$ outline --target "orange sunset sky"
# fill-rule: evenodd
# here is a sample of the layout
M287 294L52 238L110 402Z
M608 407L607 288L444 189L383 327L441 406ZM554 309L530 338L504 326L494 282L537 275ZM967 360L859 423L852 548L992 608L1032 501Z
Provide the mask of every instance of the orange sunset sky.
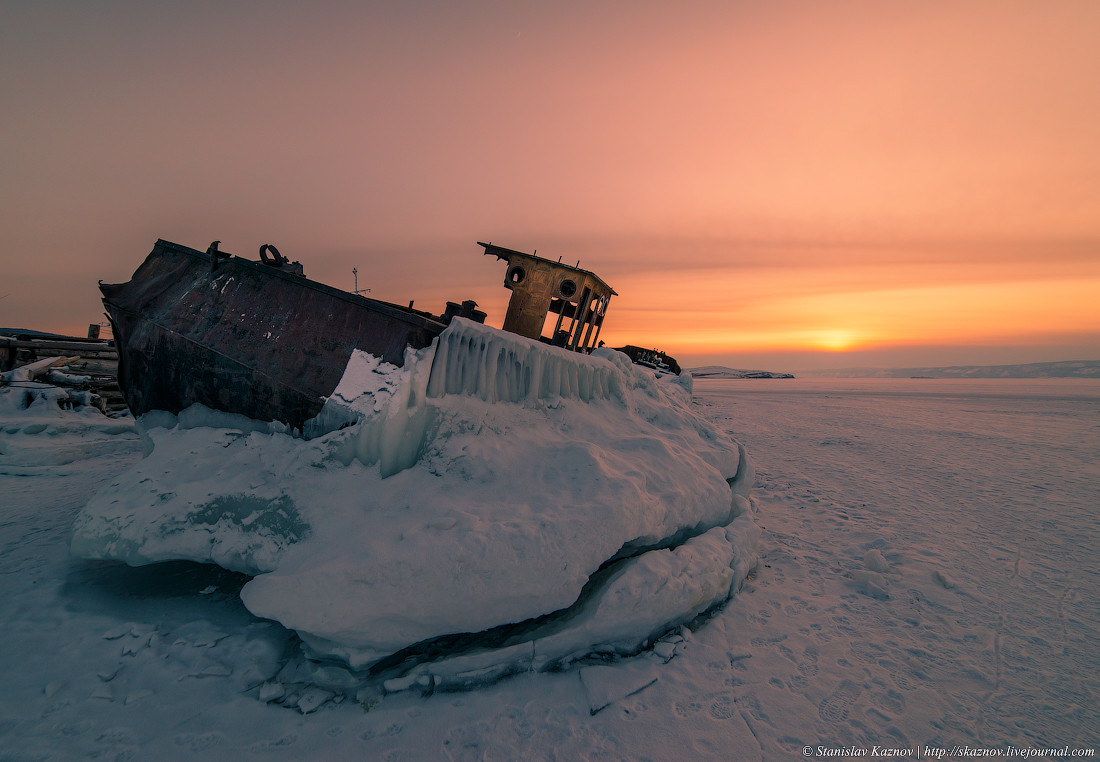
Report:
M376 298L442 311L444 301L474 298L499 326L507 299L503 263L482 255L478 240L582 264L616 288L601 339L663 348L685 364L787 370L832 367L1018 363L1100 357L1100 3L1095 0L938 2L933 0L652 2L278 2L100 2L0 0L0 258L0 325L80 334L103 317L96 282L125 282L159 237L202 249L219 238L225 251L254 258L260 243L274 243L312 278L351 290L353 266Z

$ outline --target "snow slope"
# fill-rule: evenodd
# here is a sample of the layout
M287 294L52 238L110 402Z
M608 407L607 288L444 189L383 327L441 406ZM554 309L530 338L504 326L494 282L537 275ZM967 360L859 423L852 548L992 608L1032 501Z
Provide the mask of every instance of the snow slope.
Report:
M558 672L527 672L466 692L444 692L419 682L414 690L340 698L340 672L302 658L298 639L283 627L250 614L238 596L249 577L208 565L172 561L139 567L70 557L68 528L91 496L141 461L141 444L135 432L43 427L11 407L0 408L0 612L5 638L0 654L0 759L73 759L639 759L787 760L848 747L870 753L873 745L909 750L996 749L1096 749L1098 738L1100 562L1096 553L1100 386L1094 381L794 381L696 382L694 410L744 443L758 469L752 495L762 562L733 600L635 657L580 660Z

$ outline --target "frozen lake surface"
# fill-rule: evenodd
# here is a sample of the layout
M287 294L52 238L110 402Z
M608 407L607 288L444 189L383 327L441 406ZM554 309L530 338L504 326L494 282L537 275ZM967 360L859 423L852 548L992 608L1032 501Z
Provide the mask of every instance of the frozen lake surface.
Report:
M697 381L694 402L709 421L744 444L757 472L751 503L761 531L761 564L742 591L717 613L647 654L613 663L576 664L562 672L519 675L467 693L412 691L335 704L320 674L315 694L291 710L265 701L261 691L299 649L295 635L246 611L238 596L247 576L178 561L137 568L69 557L71 523L91 495L141 458L137 435L94 423L0 428L0 618L6 631L0 666L6 678L0 697L0 759L217 759L230 758L297 759L792 759L804 748L1097 747L1100 691L1100 569L1096 541L1100 500L1100 381L796 380Z

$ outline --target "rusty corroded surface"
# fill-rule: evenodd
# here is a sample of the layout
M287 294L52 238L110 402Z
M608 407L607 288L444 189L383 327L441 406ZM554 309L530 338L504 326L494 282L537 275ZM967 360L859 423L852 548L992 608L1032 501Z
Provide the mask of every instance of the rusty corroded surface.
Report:
M263 420L277 420L297 428L318 413L325 398L334 390L354 349L358 348L400 367L406 347L426 347L446 326L430 314L343 292L272 265L219 254L218 259L198 250L160 240L127 284L99 284L119 348L119 382L131 411L137 415L156 409L178 412L194 403Z
M512 292L503 326L504 330L537 340L542 338L548 315L552 313L559 315L548 339L553 343L583 352L595 347L609 301L616 292L600 278L590 271L488 243L478 243L485 248L485 253L507 261L508 267L504 284Z

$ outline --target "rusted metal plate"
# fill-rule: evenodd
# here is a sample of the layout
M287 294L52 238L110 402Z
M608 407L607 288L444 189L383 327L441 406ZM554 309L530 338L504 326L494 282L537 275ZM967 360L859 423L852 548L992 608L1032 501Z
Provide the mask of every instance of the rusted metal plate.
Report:
M407 347L426 347L445 327L441 321L418 311L348 293L262 263L235 257L219 259L215 270L212 255L160 239L128 284L100 284L119 350L119 382L131 411L137 415L156 409L178 412L194 403L263 420L278 420L297 428L320 411L324 398L334 391L353 349L358 348L400 367Z

